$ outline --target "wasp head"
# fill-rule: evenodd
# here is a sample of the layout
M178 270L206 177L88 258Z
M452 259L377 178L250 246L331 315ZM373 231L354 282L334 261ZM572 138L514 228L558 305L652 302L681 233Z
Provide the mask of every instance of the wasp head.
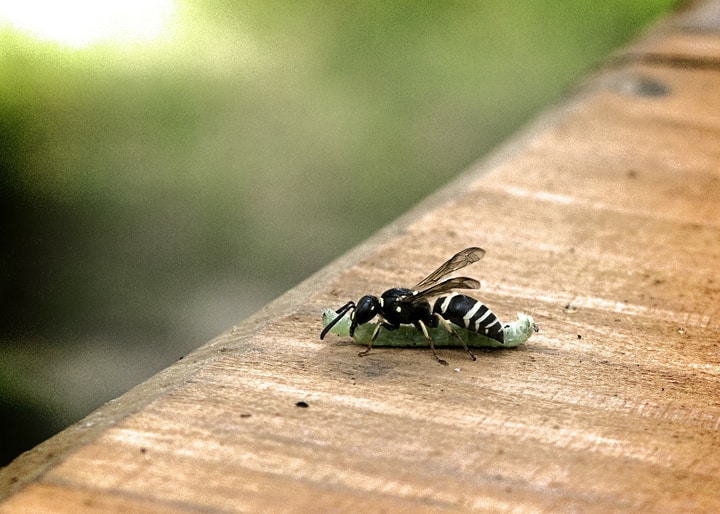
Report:
M357 326L367 323L375 317L379 311L380 305L378 298L370 295L365 295L357 303L356 307L352 315L352 320L350 328L350 336L352 337Z

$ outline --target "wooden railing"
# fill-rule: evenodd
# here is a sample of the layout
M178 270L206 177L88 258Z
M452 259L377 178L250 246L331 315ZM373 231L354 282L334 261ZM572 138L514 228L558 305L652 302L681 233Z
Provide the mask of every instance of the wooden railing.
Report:
M638 43L613 57L567 99L483 162L386 229L233 329L24 455L0 472L1 512L214 511L503 511L720 511L720 1L699 2L662 23ZM456 251L475 244L488 250L483 261L462 272L484 280L478 296L507 322L519 311L531 312L541 331L517 349L481 351L473 362L463 350L439 349L449 366L438 365L427 349L377 348L361 359L349 338L332 335L320 342L320 311L398 285L411 285Z

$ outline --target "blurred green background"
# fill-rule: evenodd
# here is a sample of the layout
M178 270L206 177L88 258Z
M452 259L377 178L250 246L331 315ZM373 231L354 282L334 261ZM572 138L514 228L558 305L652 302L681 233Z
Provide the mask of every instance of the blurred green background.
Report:
M103 13L100 6L114 2L60 3L27 0L28 12L21 15L6 6L0 12L0 203L2 210L0 368L1 464L120 394L239 321L380 228L452 178L560 96L562 91L675 4L672 0L411 2L403 1L332 2L156 0L123 4L128 11Z

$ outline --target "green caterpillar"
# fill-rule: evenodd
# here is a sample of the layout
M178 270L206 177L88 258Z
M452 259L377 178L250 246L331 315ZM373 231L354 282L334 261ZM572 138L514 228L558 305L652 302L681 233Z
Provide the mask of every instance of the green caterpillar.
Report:
M466 342L467 346L472 348L485 347L508 348L516 347L525 342L539 329L530 315L522 313L517 313L518 319L503 326L504 343L499 342L484 335L469 331L463 328L451 323L452 328ZM373 347L429 347L429 342L424 338L423 334L411 325L403 325L393 331L383 330L379 331L376 340L372 343ZM434 328L428 327L428 333L436 347L460 347L459 342L442 325ZM356 327L353 337L353 341L361 345L368 345L378 323L366 323ZM329 331L341 337L349 336L351 312L345 312L340 320L336 321ZM327 327L338 316L335 310L326 307L322 312L323 327Z

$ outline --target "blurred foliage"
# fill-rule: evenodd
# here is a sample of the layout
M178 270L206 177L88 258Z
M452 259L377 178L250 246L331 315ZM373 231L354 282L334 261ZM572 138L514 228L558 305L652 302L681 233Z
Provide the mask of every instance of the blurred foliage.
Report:
M567 86L675 3L671 0L550 2L462 1L435 3L379 0L353 3L264 1L237 2L180 2L170 33L155 42L117 45L108 42L77 49L43 41L0 25L0 203L2 210L0 393L0 409L17 423L38 415L39 427L6 434L3 460L52 433L216 335L366 237L441 186L559 96Z

